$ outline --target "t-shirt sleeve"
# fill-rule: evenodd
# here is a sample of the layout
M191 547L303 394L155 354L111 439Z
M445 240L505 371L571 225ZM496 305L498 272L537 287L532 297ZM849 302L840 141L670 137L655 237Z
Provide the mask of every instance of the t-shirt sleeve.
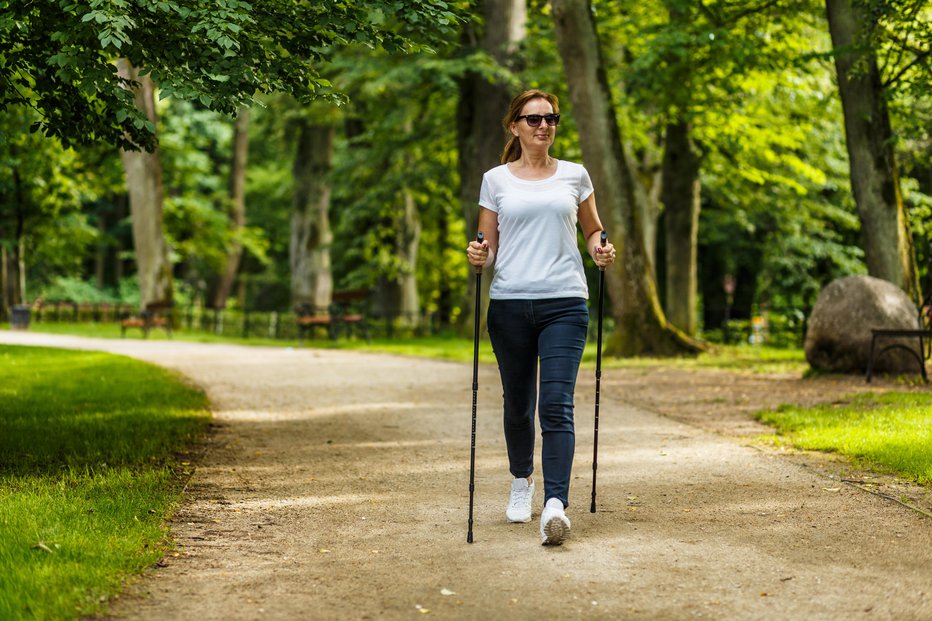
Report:
M495 199L488 173L485 173L483 177L480 189L479 200L479 205L497 213L498 209L497 201Z
M579 190L579 203L583 202L594 192L594 188L588 172L584 167L580 166Z

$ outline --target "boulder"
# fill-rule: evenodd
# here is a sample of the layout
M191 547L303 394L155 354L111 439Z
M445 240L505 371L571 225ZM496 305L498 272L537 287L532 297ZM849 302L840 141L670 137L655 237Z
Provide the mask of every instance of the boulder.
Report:
M873 329L916 329L918 313L917 308L904 291L890 282L869 276L849 276L831 282L820 294L809 318L804 347L806 358L812 367L819 370L845 373L866 371ZM895 348L875 358L875 372L906 373L918 372L918 362L907 352ZM918 350L918 339L884 339L877 347L900 343Z

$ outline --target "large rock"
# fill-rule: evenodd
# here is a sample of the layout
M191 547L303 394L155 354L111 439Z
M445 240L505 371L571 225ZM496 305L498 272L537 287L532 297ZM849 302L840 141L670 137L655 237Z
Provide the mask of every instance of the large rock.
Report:
M887 281L868 276L850 276L833 281L823 289L812 311L808 324L804 347L807 360L813 368L833 372L866 372L868 361L872 329L916 329L918 313L916 306L900 288ZM910 373L918 372L918 364L915 358L900 349L893 349L876 358L874 370L879 372ZM878 342L878 350L896 342L918 349L918 339L884 339Z

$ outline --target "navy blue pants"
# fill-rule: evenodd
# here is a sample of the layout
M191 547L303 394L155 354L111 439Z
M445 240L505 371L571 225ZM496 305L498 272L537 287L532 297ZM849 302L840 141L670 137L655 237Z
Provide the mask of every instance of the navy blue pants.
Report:
M574 422L574 392L577 375L586 340L588 327L588 307L583 298L560 298L536 300L491 300L488 312L488 327L490 338L498 363L504 390L504 430L511 474L515 477L529 477L534 470L535 426L535 408L539 411L542 440L541 452L545 502L551 498L559 498L567 507L570 478L575 447Z

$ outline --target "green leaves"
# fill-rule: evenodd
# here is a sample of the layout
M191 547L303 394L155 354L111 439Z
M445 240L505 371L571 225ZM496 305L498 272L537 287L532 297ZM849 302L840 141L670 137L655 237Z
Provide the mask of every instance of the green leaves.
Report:
M337 45L362 45L397 50L420 50L452 34L459 17L445 3L436 0L388 2L376 0L324 3L307 0L267 0L256 5L238 0L61 0L38 7L36 3L10 3L0 10L0 79L6 86L0 95L0 108L14 102L31 105L41 112L40 130L61 139L64 144L103 141L126 148L152 147L151 127L139 122L112 67L116 57L126 57L136 66L150 70L166 96L195 99L211 109L228 115L250 102L257 93L285 92L304 102L320 97L339 100L316 70Z

